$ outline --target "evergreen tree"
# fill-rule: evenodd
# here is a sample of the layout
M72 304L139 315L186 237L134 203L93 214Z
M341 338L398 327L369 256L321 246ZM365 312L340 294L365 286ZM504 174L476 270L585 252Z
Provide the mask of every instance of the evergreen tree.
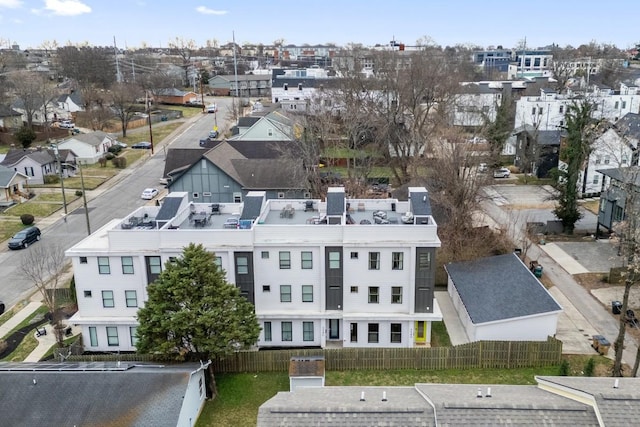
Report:
M557 169L555 186L558 191L557 200L558 204L554 210L556 217L561 220L565 234L573 234L575 224L582 216L578 204L579 193L578 188L578 181L582 168L590 153L593 133L597 123L592 117L593 105L584 99L582 102L571 104L567 109L565 130L567 134L564 144L561 149L560 158L566 166Z
M225 357L240 349L256 344L260 329L252 304L241 296L238 288L226 282L224 271L216 266L214 254L206 251L202 245L192 244L185 248L182 256L165 264L165 268L156 281L148 286L148 300L138 312L137 349L140 353L161 353L177 360L205 360ZM212 393L216 389L212 384L209 389Z

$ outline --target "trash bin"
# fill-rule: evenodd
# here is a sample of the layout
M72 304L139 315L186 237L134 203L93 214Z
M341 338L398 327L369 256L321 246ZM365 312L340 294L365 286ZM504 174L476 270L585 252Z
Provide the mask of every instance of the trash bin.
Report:
M622 302L618 301L613 301L611 302L612 308L612 312L614 315L618 315L621 314L622 304Z
M543 272L543 268L541 265L537 265L534 269L533 274L534 272L535 277L540 278L542 277Z
M593 335L593 340L592 347L601 355L607 355L610 347L610 343L609 342L604 336L600 335Z

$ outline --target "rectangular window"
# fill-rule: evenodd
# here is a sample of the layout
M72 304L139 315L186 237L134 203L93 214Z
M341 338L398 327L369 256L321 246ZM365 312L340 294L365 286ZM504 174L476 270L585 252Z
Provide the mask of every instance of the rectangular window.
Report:
M92 297L92 291L90 290L85 290L84 292L84 296L85 298L89 298Z
M121 257L122 269L122 273L125 274L134 274L133 259L133 257L129 256L124 256L126 257Z
M261 254L261 258L264 259L269 259L269 252L267 251L262 251Z
M622 101L622 109L626 109L626 101Z
M595 163L597 165L601 163L601 156L596 156Z
M350 292L353 293L358 293L358 286L351 286L350 288Z
M97 347L98 345L97 331L96 327L89 327L90 346L93 347Z
M358 339L358 324L356 323L350 323L350 341L355 343Z
M304 269L312 269L313 265L312 252L303 251L301 254L301 268Z
M619 107L619 101L615 101L614 105L614 109L618 109Z
M269 342L272 341L272 326L271 322L264 322L264 340L265 342Z
M137 292L134 290L127 290L125 291L126 305L128 307L136 307L138 306L137 299Z
M532 111L531 114L534 115L536 114L536 107L532 107Z
M543 114L543 109L544 108L540 107L538 109L538 114L541 115Z
M114 300L114 296L113 291L108 290L106 291L102 291L102 295L103 305L104 308L113 308L115 305Z
M236 265L237 273L240 275L244 275L248 274L249 271L248 266L248 259L249 258L240 256L236 258Z
M106 327L108 345L111 346L118 346L119 344L117 327Z
M379 270L380 266L380 253L378 252L369 252L369 270Z
M290 252L288 251L280 251L279 254L279 268L282 269L290 269L291 267L291 263Z
M597 174L593 176L593 184L598 184L599 182L599 174L598 176Z
M604 160L604 164L606 165L610 163L610 156L606 155L608 156L605 156Z
M280 285L280 301L283 302L290 302L292 301L291 292L291 285Z
M79 257L79 260L80 264L87 264L87 257Z
M217 255L214 259L214 265L216 265L218 269L222 269L222 257L218 256Z
M303 285L302 288L302 302L313 302L313 286L311 285Z
M402 341L402 325L398 323L391 323L391 327L390 340L391 343L401 343Z
M613 213L614 221L622 221L624 212L622 207L617 205L614 208Z
M561 115L564 111L564 105L560 105L559 108L559 113L561 113Z
M303 341L314 341L314 323L312 322L303 322Z
M350 254L350 258L353 259L358 259L358 252L351 252Z
M421 270L426 270L430 269L431 265L431 254L428 252L424 253L420 253L419 255L418 262L418 268Z
M392 255L392 270L403 270L403 253L401 252L393 252Z
M368 343L378 343L379 341L379 324L377 323L369 323L368 326Z
M339 269L340 267L340 252L329 252L329 269Z
M402 287L398 286L393 286L391 289L391 303L394 304L401 304L402 302Z
M108 257L98 257L98 260L99 274L110 274L110 270L109 259Z
M270 292L270 285L263 285L262 289L264 293L265 292Z
M138 339L137 334L137 327L131 327L129 328L130 332L130 338L131 346L135 347L137 344Z
M282 322L281 325L281 330L282 340L283 342L288 341L292 341L292 322Z
M368 302L371 303L379 303L379 287L369 287L368 296Z

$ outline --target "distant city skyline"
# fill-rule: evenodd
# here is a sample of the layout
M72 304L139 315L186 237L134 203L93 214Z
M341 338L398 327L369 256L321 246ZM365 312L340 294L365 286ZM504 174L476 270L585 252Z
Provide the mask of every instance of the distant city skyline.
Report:
M592 42L613 44L622 49L627 49L640 42L640 34L634 31L631 18L640 16L640 2L627 0L566 2L543 0L530 4L493 0L482 2L475 0L401 0L394 2L375 0L360 0L309 2L250 0L182 0L178 1L120 0L0 0L0 47L5 48L17 43L22 49L41 47L45 42L56 41L59 46L87 43L96 46L113 46L114 36L119 48L154 47L167 47L176 37L193 41L199 46L206 46L207 41L217 40L219 45L231 42L233 33L238 44L271 44L276 40L283 40L285 44L314 45L333 43L340 46L355 43L367 46L386 45L393 39L408 46L415 45L420 38L442 46L467 45L515 47L525 40L527 47L534 48L556 44L577 46Z

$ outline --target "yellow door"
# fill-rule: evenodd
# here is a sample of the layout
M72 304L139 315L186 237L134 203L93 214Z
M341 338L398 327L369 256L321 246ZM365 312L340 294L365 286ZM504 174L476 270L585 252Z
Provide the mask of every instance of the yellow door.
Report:
M424 321L416 321L414 327L414 339L416 344L419 345L425 345L426 343L426 322Z

